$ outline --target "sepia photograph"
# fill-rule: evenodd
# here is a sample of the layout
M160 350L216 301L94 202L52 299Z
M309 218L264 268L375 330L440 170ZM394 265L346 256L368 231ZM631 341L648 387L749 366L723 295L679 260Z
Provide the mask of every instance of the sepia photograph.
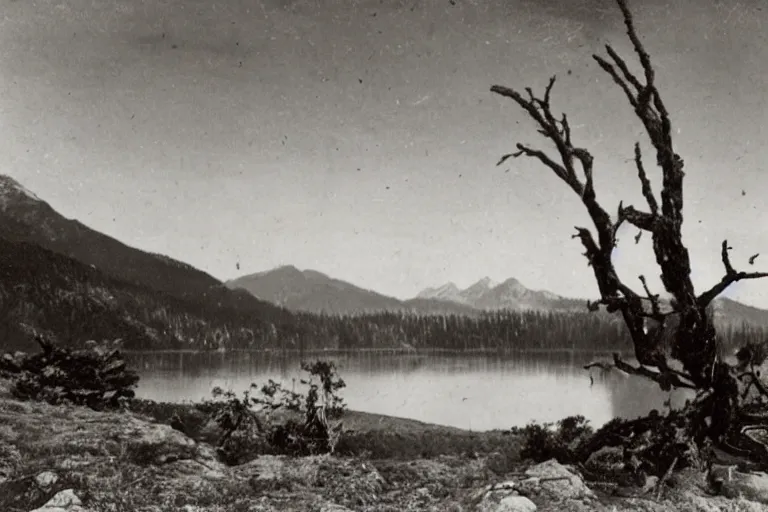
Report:
M768 4L760 0L0 0L0 512L768 512Z

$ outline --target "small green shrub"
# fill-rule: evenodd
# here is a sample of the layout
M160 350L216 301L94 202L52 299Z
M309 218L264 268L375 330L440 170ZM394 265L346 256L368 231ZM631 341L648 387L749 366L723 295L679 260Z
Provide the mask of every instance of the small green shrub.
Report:
M211 391L215 400L223 400L220 405L212 410L210 418L216 423L223 433L218 442L217 451L221 460L230 465L237 465L251 460L260 453L265 451L267 432L262 422L252 408L257 400L251 397L250 390L246 390L240 398L233 391L225 391L217 387Z
M170 425L179 430L189 437L199 441L209 441L200 434L209 419L217 407L213 407L213 402L189 403L180 403L158 402L147 399L133 398L128 405L128 409L134 413L146 416L159 423Z
M524 459L531 459L537 462L542 462L553 458L562 463L572 463L577 461L577 455L579 446L592 436L593 431L585 417L580 415L563 418L555 424L549 423L539 424L535 422L530 423L521 429L514 429L522 438L523 446L519 455Z
M336 393L346 387L346 383L339 377L334 363L325 361L317 361L313 363L301 362L301 369L309 374L309 378L300 380L301 384L308 387L306 395L282 388L281 384L270 379L267 384L260 388L261 396L253 399L253 403L262 406L268 411L273 411L280 408L290 411L313 415L318 409L323 409L323 414L329 419L337 419L341 417L346 409L346 405Z
M72 349L59 346L42 336L37 336L36 340L42 351L30 355L25 353L5 354L0 359L0 375L11 379L12 385L10 390L13 396L21 400L45 401L53 405L67 403L89 406L94 409L115 408L123 407L134 395L134 389L139 379L138 375L128 368L117 346L118 342L100 344L93 341L87 342L84 349Z
M217 406L211 408L211 418L223 432L218 444L218 450L223 462L230 464L238 464L251 460L260 453L272 453L298 456L334 452L343 426L338 420L344 413L346 405L336 393L347 385L338 375L333 362L318 361L312 364L301 362L301 368L310 375L299 382L308 388L305 394L283 389L280 383L271 380L259 388L255 383L239 397L233 392L215 388L212 393ZM303 420L291 418L279 422L274 419L274 413L280 409L303 416ZM258 395L252 396L253 389L258 389Z

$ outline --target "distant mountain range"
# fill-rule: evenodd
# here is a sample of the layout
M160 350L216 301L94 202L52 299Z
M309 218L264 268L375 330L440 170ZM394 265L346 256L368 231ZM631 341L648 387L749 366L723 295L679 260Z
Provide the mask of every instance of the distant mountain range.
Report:
M544 291L529 290L514 278L497 285L486 277L462 291L452 283L436 288L428 288L410 300L401 300L362 288L313 270L300 270L288 264L272 270L249 275L225 282L231 289L244 289L260 299L282 306L290 310L318 313L357 314L384 311L399 311L423 314L442 313L470 315L475 316L484 311L501 310L517 310L558 311L585 310L586 300L569 299Z
M337 315L390 312L424 315L453 315L477 317L484 311L535 311L571 313L585 311L585 299L566 298L546 291L529 289L513 277L497 285L487 277L463 290L451 283L422 291L414 298L402 301L311 270L301 270L289 265L223 282L192 266L166 256L142 251L65 217L12 178L0 175L0 348L24 345L33 331L49 333L64 343L115 337L129 337L126 347L147 349L188 348L346 347L399 346L403 341L399 330L386 315L351 321L340 321ZM768 329L768 311L722 298L715 302L715 317L719 326L748 324ZM410 328L421 336L433 332L410 319ZM440 346L441 335L435 334L428 346ZM333 317L313 315L326 312Z
M368 290L313 270L302 271L288 264L269 271L244 276L224 283L231 289L243 289L262 300L268 301L294 311L335 314L357 314L388 311L393 312L408 312L422 314L450 314L477 315L478 311L466 305L447 300L419 297L409 300L403 301Z
M563 297L547 291L540 291L529 289L516 279L511 278L499 284L492 281L489 277L485 277L464 290L459 289L453 282L436 288L427 288L418 294L419 298L431 299L436 298L461 304L480 310L492 311L497 310L531 310L552 311L583 310L586 304L586 300L571 299Z
M497 284L487 276L465 289L461 289L453 283L423 290L414 299L402 300L375 292L313 270L301 270L289 264L270 270L244 276L226 282L226 287L247 291L260 299L297 312L337 314L359 314L388 311L422 314L453 314L469 316L476 316L488 311L501 311L580 312L586 311L586 299L567 298L547 291L529 289L514 277ZM724 297L714 300L715 320L719 326L739 326L745 324L768 329L768 311L746 305Z

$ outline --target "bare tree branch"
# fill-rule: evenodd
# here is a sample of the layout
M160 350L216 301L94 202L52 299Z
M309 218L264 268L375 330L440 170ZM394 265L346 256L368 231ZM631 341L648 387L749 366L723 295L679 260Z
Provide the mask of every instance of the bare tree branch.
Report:
M643 376L659 383L662 388L667 391L673 388L679 388L698 389L696 386L688 382L683 382L680 378L681 373L672 371L660 372L655 372L643 366L633 366L627 363L620 358L619 354L615 353L613 357L616 368L626 373L630 374Z
M565 139L566 145L571 146L572 145L571 136L570 126L568 122L567 117L565 113L563 113L560 123L562 128L562 133Z
M652 85L654 81L654 71L650 61L650 57L644 49L635 30L634 26L633 17L627 5L626 0L618 0L617 2L621 11L627 28L627 32L637 54L644 71L647 85Z
M595 199L593 180L593 157L586 149L575 147L572 142L570 128L566 115L559 120L552 114L550 102L551 92L556 80L553 76L547 85L543 99L535 96L530 88L526 88L527 98L513 89L498 85L491 87L492 92L511 99L527 112L540 128L539 132L555 144L560 157L560 162L556 162L544 152L519 143L517 145L518 152L510 154L515 157L522 155L536 158L548 167L576 193L580 196L595 224L601 249L606 250L614 245L615 240L609 216ZM584 177L583 182L577 175L573 160L578 160ZM500 162L506 161L510 156L505 155Z
M553 142L558 150L562 163L555 164L553 160L540 151L532 149L521 144L517 144L518 150L527 156L535 157L547 165L579 195L591 195L593 190L592 179L592 157L587 150L572 146L570 127L564 114L559 121L553 114L550 105L551 92L555 83L555 77L552 77L547 85L543 99L536 97L530 88L526 88L527 99L513 89L507 87L496 85L492 87L491 91L514 100L519 105L528 112L531 117L539 126L538 132ZM573 165L574 158L579 159L585 178L584 184L579 180ZM500 163L507 159L503 158Z
M657 216L653 214L639 211L632 206L628 206L623 209L620 216L633 225L643 230L653 232L656 226Z
M640 180L642 188L642 193L646 200L653 215L658 215L658 204L654 195L653 194L652 189L643 165L641 151L639 143L635 143L635 161L638 172L638 176Z
M736 273L731 264L729 255L729 251L732 250L732 247L728 246L727 240L723 240L721 247L721 258L724 265L726 271L726 275L731 275Z
M652 294L649 289L645 277L640 274L639 279L641 282L647 297L651 304L653 316L658 318L662 320L664 319L660 309L659 298L659 294Z
M671 124L668 113L654 82L655 74L648 54L645 50L636 32L632 16L625 0L617 0L623 15L628 35L638 56L644 72L645 84L632 74L625 62L612 47L607 46L606 50L616 66L596 54L592 56L603 70L607 72L622 89L644 126L657 154L657 163L662 167L664 186L662 193L662 203L665 216L676 223L682 221L682 160L673 150L671 135ZM636 160L643 185L643 193L647 200L653 195L646 192L646 185L650 192L650 187L639 157L639 147L636 145ZM658 206L651 206L655 199L648 202L652 213L656 213Z
M621 71L625 80L633 86L637 93L640 93L643 89L643 87L639 80L629 70L625 62L614 50L611 45L605 45L606 51Z
M617 210L617 219L613 226L614 239L619 229L623 223L626 219L624 213L623 201L620 201Z
M629 307L630 301L626 296L614 296L612 297L606 297L593 301L587 301L588 310L593 312L599 310L600 305L604 305L606 307L606 311L610 313Z
M719 295L724 291L732 284L738 281L746 279L755 279L768 277L768 272L737 272L733 267L730 260L729 253L730 248L726 240L722 242L721 255L722 261L725 268L725 274L721 280L709 290L701 294L697 299L699 307L706 307Z
M661 385L664 389L668 390L675 388L698 389L691 382L687 382L681 379L690 380L690 377L683 373L675 370L667 369L661 372L657 372L643 366L633 366L622 360L618 353L613 353L613 364L598 361L592 362L583 367L588 370L595 367L608 371L615 369L631 375L637 375L645 377L655 381Z
M620 310L633 338L644 340L640 343L644 348L638 352L638 359L645 364L660 363L663 359L656 346L644 336L642 317L648 316L643 308L640 296L620 280L612 262L612 252L616 243L616 232L623 221L627 220L650 230L655 222L653 215L620 206L616 222L612 222L610 217L596 199L593 181L593 157L586 149L574 147L567 118L564 114L559 121L552 113L550 102L555 79L551 78L547 86L543 98L536 97L530 88L526 88L527 97L508 87L494 85L490 91L514 100L538 124L540 133L553 142L558 151L561 161L556 161L543 151L518 143L516 152L503 156L499 164L513 157L526 156L535 158L551 170L581 198L597 230L597 241L586 228L577 228L576 238L580 238L589 264L593 269L602 298L598 303L604 303L611 311ZM578 177L574 165L575 159L579 162L583 176L583 180Z
M581 196L582 190L581 184L575 184L564 167L553 160L545 153L540 150L530 148L522 144L518 143L516 146L519 151L512 155L516 157L523 155L536 158L552 170L559 177L568 184Z
M609 371L615 368L614 366L609 363L602 362L598 361L595 361L583 366L584 370L589 370L592 368L596 367L601 369L604 371Z
M633 93L627 84L616 71L613 65L598 55L593 55L594 60L598 63L599 66L611 76L616 84L619 85L626 95L630 104L637 109L637 101L635 93Z

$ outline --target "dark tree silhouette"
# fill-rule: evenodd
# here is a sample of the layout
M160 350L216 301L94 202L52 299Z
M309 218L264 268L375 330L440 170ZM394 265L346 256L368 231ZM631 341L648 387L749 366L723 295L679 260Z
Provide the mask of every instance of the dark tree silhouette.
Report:
M517 103L538 124L538 132L555 145L556 157L528 145L517 143L517 151L503 156L499 164L510 158L524 156L538 160L557 175L581 199L594 225L594 232L585 227L576 227L574 238L580 239L599 288L600 299L587 305L594 310L603 305L609 311L620 311L632 340L638 365L634 367L614 354L614 366L623 371L653 379L666 391L674 387L685 387L701 391L695 403L697 421L692 424L698 442L708 438L721 447L740 452L754 458L767 459L765 447L744 442L745 427L763 423L759 415L746 413L747 407L739 393L739 379L748 377L757 382L755 375L739 375L737 368L722 360L716 333L708 308L713 300L731 284L740 280L767 277L768 273L736 271L730 260L727 240L722 243L721 256L725 271L721 280L710 289L697 294L692 283L689 253L682 240L684 161L674 150L670 116L655 83L655 72L650 58L638 36L626 0L617 0L631 41L643 71L642 77L632 73L627 64L610 45L606 46L607 58L594 54L594 59L622 90L649 137L662 175L662 190L656 195L647 176L639 142L634 146L634 160L641 189L648 209L619 204L615 218L610 215L596 197L593 181L594 158L588 150L574 144L567 116L556 117L549 102L556 78L550 80L542 97L536 97L529 87L524 94L504 86L494 85L490 90ZM672 297L668 303L651 292L644 277L640 276L641 291L636 291L620 279L612 261L617 232L622 223L628 223L651 236L656 263L660 269L663 286ZM663 335L671 324L672 338Z

